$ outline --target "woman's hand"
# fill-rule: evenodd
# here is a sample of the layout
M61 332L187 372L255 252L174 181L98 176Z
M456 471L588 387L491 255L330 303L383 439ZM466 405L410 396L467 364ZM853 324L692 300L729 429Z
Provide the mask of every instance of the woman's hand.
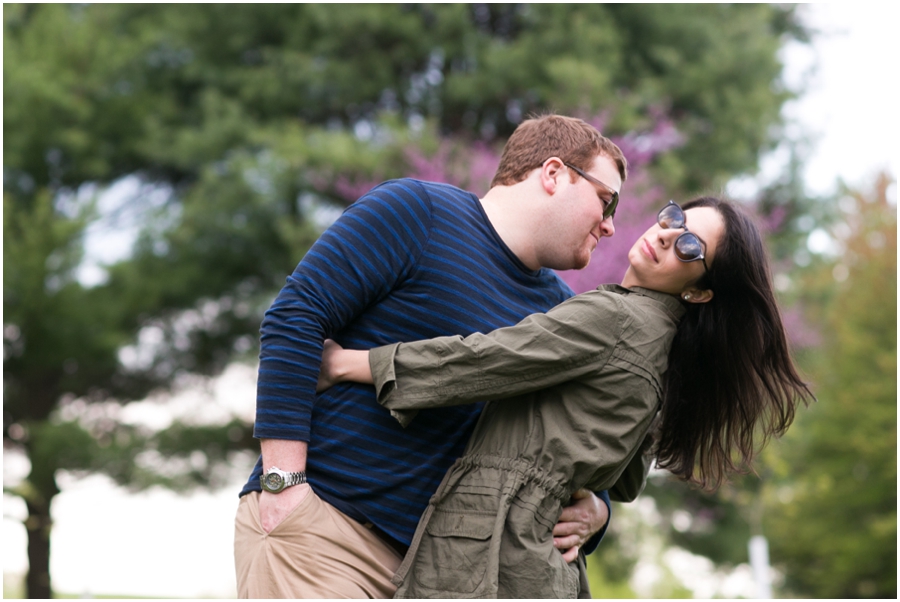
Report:
M322 392L338 383L347 381L365 384L373 384L372 376L368 361L368 350L349 350L343 348L333 340L327 339L324 342L322 359L316 391Z
M321 365L316 390L317 393L324 391L343 380L342 376L336 368L336 364L339 363L340 353L344 350L339 344L329 338L324 341Z

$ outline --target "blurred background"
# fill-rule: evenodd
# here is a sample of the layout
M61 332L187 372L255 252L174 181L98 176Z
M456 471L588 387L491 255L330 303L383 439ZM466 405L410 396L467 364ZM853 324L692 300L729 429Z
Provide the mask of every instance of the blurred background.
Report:
M699 493L656 471L638 502L615 506L610 534L588 563L595 597L750 597L897 598L896 192L897 152L896 29L886 9L856 4L375 5L5 4L3 51L3 353L3 561L5 597L234 597L232 546L237 494L259 452L252 435L258 331L263 312L317 235L366 189L385 179L409 175L485 192L507 135L529 114L550 110L590 120L622 147L632 167L616 220L617 236L603 241L586 271L562 275L578 291L622 278L628 245L669 198L684 200L701 193L725 194L744 203L766 231L778 289L794 352L820 401L799 414L790 432L763 452L754 475L740 477L713 495Z

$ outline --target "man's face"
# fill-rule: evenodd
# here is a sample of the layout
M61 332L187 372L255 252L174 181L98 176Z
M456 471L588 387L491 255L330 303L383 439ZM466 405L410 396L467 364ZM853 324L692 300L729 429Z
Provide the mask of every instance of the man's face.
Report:
M604 210L610 201L613 191L620 192L622 181L614 161L601 155L584 171L607 186L599 186L580 176L573 169L562 166L559 193L552 198L559 205L553 208L551 223L547 224L549 236L545 237L548 248L547 258L541 265L555 269L582 269L588 265L592 253L602 237L612 236L615 232L612 217L603 219Z

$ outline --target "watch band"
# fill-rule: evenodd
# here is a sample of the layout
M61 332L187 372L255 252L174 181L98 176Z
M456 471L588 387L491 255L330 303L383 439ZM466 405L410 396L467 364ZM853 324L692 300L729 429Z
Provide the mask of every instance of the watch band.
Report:
M284 486L285 487L302 484L306 482L306 472L284 472L285 481Z
M288 487L305 483L307 481L305 472L289 472L283 471L273 465L269 470L265 471L260 477L260 483L262 490L272 493L279 493Z

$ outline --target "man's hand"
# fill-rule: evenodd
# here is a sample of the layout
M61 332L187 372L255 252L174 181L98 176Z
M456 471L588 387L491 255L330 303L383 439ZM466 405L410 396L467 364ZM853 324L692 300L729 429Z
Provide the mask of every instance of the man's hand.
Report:
M579 550L591 537L605 526L609 518L609 510L605 502L588 490L581 489L573 493L570 505L564 508L556 525L553 530L554 546L562 552L563 558L568 564L576 559Z
M261 526L266 533L270 532L292 512L311 491L310 485L307 483L299 485L291 486L277 494L261 491L259 499L259 510ZM308 444L302 441L275 439L261 439L261 449L264 470L277 466L288 472L304 472L306 468L306 460Z
M277 494L264 491L260 492L259 503L259 510L261 525L265 532L269 533L279 524L302 502L305 497L311 493L311 486L307 483L291 486Z

